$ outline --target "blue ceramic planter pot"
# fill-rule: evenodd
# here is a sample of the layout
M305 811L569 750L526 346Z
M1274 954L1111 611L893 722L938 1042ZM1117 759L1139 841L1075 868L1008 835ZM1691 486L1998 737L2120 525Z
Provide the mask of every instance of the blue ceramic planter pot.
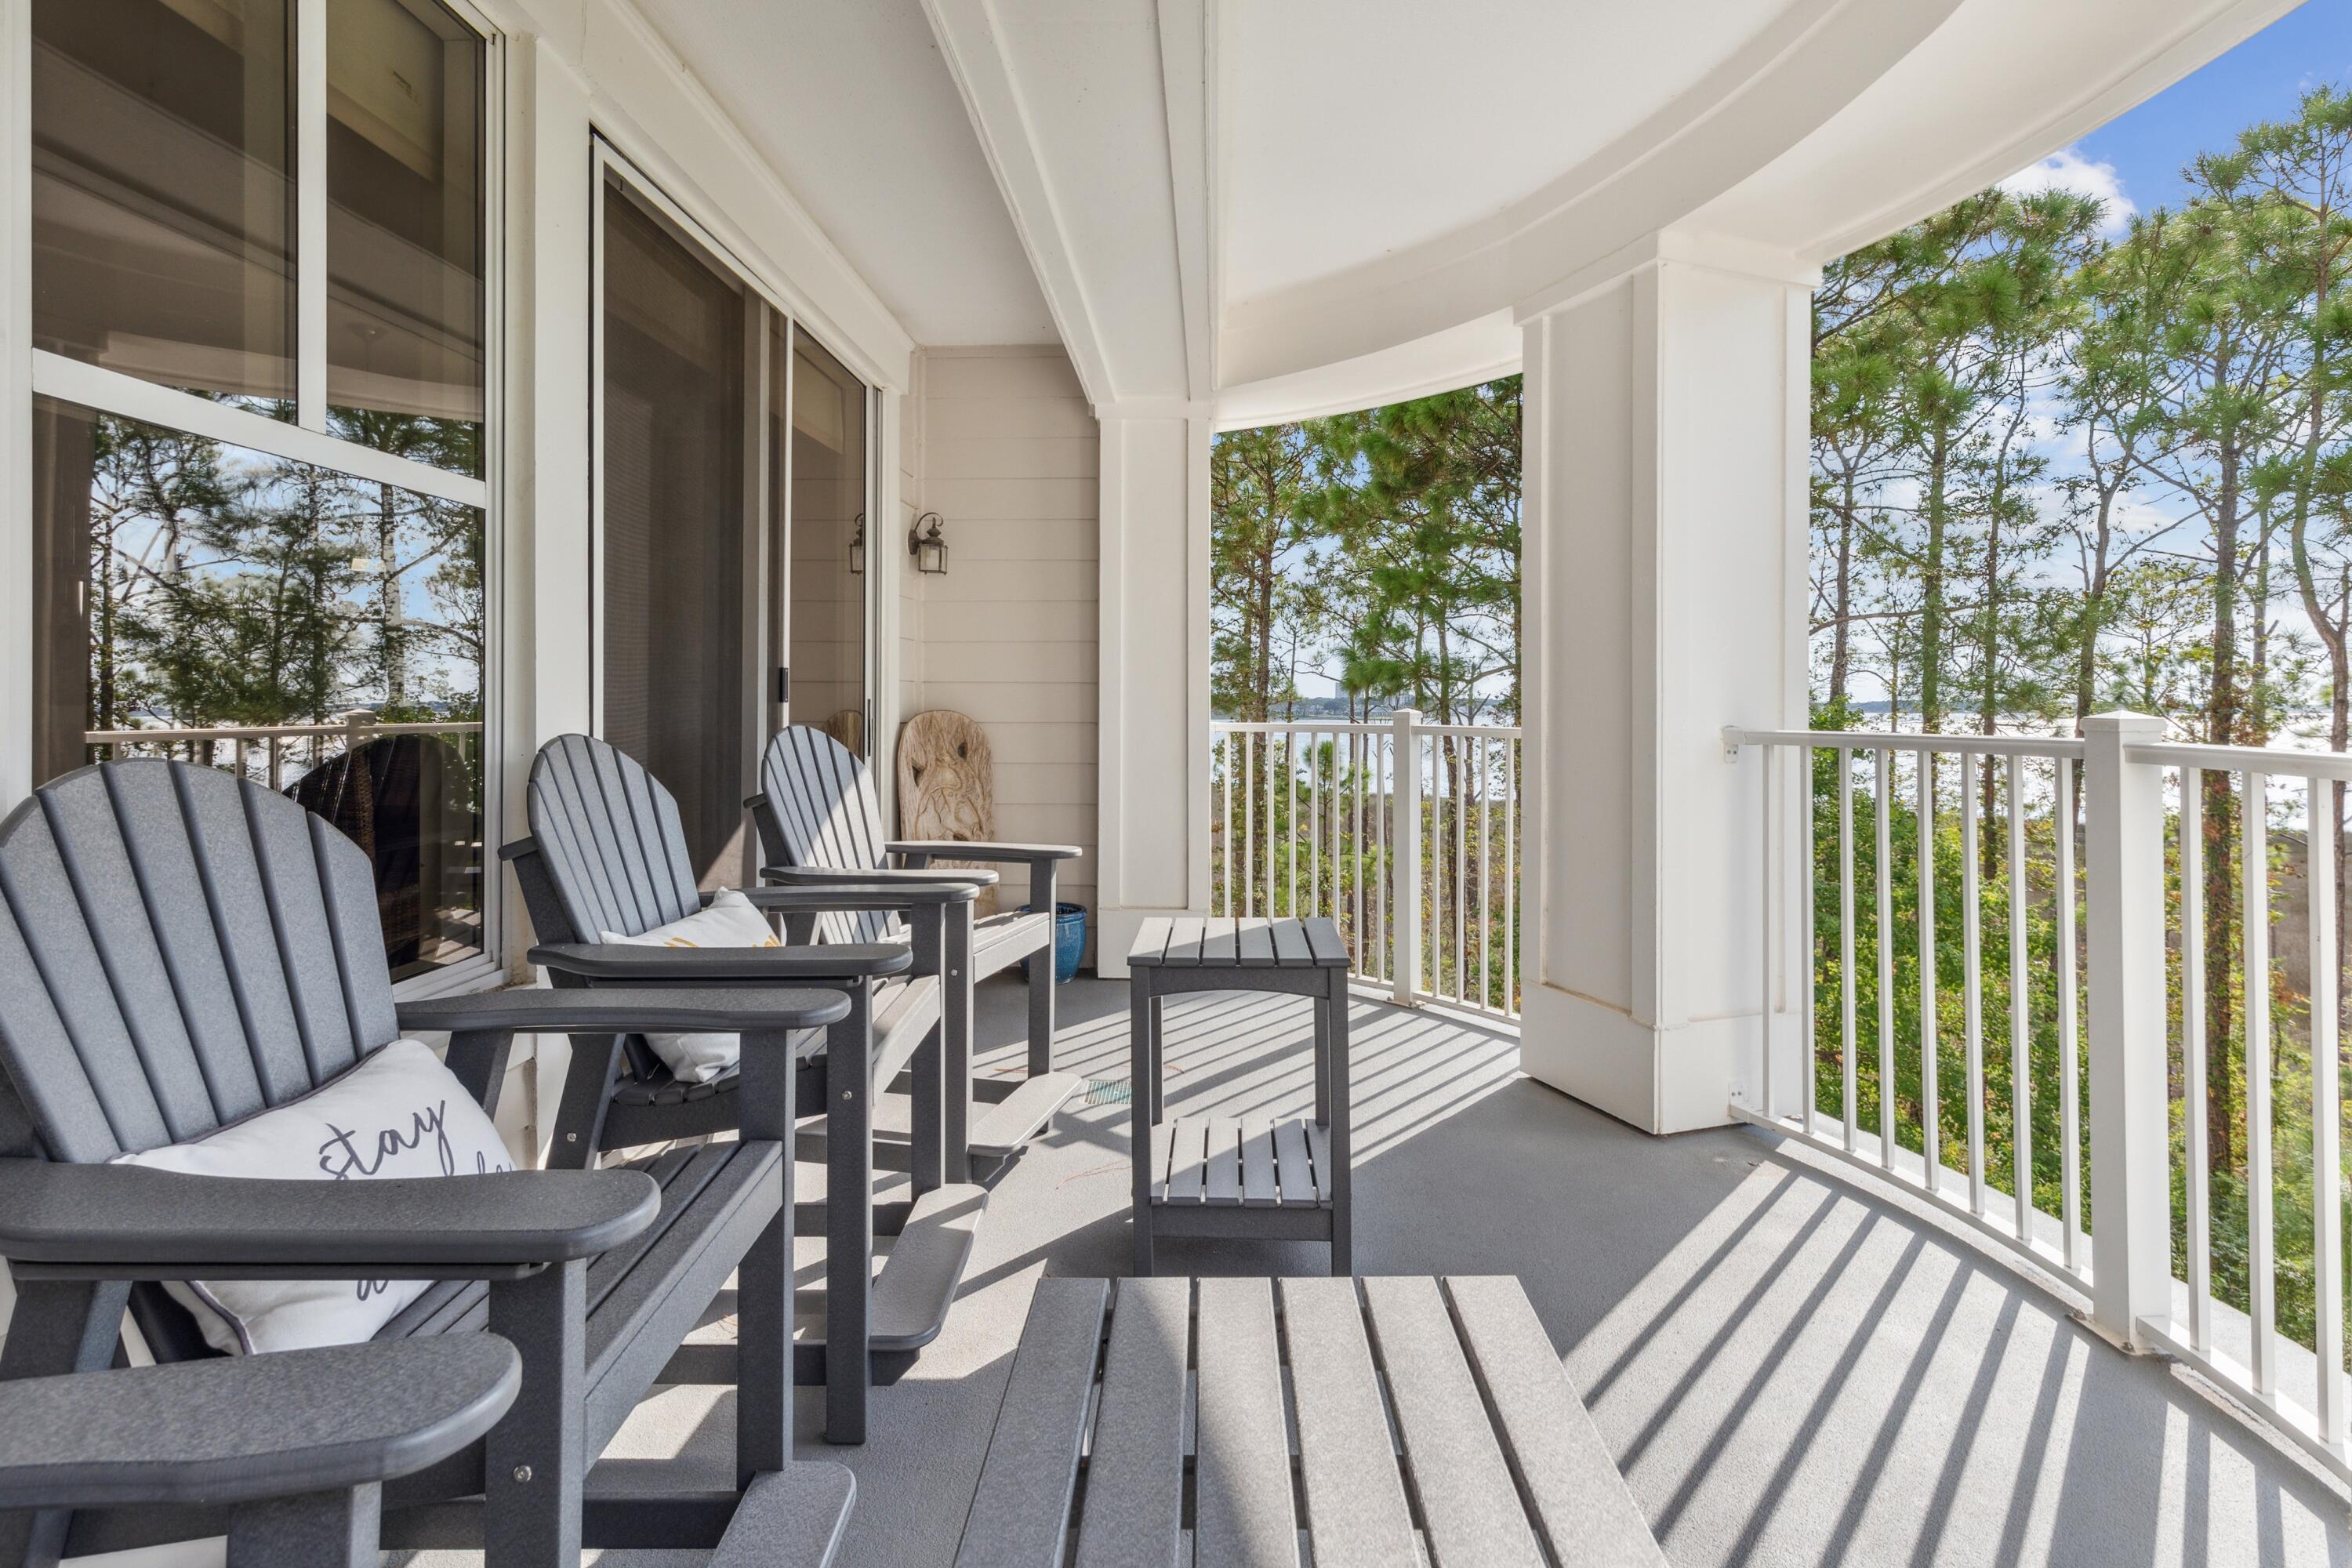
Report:
M1083 957L1087 940L1087 922L1086 906L1066 902L1056 904L1055 926L1055 976L1056 984L1066 984L1075 977ZM1028 961L1024 960L1022 968L1024 979L1028 973ZM1033 907L1024 905L1022 913L1031 912Z

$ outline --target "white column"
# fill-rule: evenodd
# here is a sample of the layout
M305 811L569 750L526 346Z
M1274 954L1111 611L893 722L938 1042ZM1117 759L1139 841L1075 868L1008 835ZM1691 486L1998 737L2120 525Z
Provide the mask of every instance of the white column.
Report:
M1212 425L1205 409L1136 412L1118 405L1100 405L1100 542L1098 876L1096 944L1097 973L1108 978L1126 975L1125 956L1141 922L1151 915L1206 911L1209 862L1209 456Z
M2154 716L2120 712L2093 716L2085 721L2084 813L2089 1006L2088 1048L2092 1203L2093 1317L2097 1324L2120 1342L2136 1342L2141 1318L2170 1318L2170 1213L2163 785L2161 769L2126 761L2125 747L2163 742L2167 725Z
M1522 1066L1530 1074L1643 1129L1663 1132L1721 1123L1735 1095L1760 1103L1763 1023L1779 1019L1780 1104L1797 1104L1801 970L1782 964L1766 1011L1759 926L1759 752L1726 753L1723 727L1801 727L1804 718L1810 274L1791 258L1671 234L1546 296L1524 320L1526 394L1523 694L1526 742ZM1776 926L1792 931L1801 888L1776 846ZM1796 791L1781 788L1780 847L1797 842Z

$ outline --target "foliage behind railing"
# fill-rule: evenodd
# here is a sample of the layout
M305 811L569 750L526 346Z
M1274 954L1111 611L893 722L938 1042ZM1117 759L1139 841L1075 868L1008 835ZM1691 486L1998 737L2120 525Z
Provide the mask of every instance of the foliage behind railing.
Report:
M1518 731L1501 727L1428 725L1406 710L1385 721L1362 723L1218 723L1212 726L1212 914L1234 916L1329 916L1338 922L1359 976L1388 984L1399 1001L1439 1000L1508 1016L1517 1016Z

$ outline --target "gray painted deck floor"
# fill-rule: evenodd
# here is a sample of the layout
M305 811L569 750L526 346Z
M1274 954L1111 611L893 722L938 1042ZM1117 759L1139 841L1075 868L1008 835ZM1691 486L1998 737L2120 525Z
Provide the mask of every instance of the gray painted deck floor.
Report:
M2070 1321L2063 1305L1934 1219L1860 1192L1764 1134L1729 1130L1654 1140L1517 1075L1515 1041L1440 1016L1360 1002L1355 1021L1360 1272L1519 1274L1675 1564L2352 1564L2347 1498L2161 1362L2124 1357ZM845 1561L857 1568L943 1568L950 1563L1033 1284L1041 1273L1118 1275L1128 1268L1126 1107L1112 1089L1066 1110L999 1186L961 1298L941 1338L875 1400L871 1441L861 1449L826 1449L810 1394L802 1395L803 1456L842 1458L858 1473L859 1495ZM1302 1003L1237 995L1171 1005L1169 1109L1296 1112L1307 1107ZM687 1455L718 1486L731 1469L731 1397L708 1389L657 1390L612 1450L645 1459ZM1060 1064L1108 1081L1127 1075L1125 985L1084 980L1064 989ZM1322 1246L1165 1241L1162 1269L1200 1273L1321 1272ZM1010 1048L1021 1027L1017 983L982 985L983 1043ZM611 1568L693 1563L698 1553L612 1553Z

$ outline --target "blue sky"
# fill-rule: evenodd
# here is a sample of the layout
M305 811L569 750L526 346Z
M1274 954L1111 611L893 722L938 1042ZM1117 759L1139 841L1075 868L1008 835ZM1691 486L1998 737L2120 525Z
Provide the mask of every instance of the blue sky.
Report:
M2242 127L2259 119L2290 114L2302 90L2325 82L2352 85L2352 0L2310 0L2304 5L2106 126L2083 138L2074 150L2094 174L2100 163L2111 166L2125 196L2137 211L2179 205L2182 192L2178 172L2200 151L2226 149Z

